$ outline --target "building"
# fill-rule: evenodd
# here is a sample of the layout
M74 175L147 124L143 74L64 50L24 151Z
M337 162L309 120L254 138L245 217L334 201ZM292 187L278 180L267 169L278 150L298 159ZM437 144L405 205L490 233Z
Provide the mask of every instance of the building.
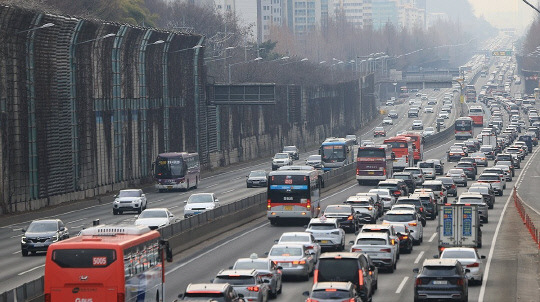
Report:
M373 29L377 30L383 28L388 23L398 26L399 22L399 5L398 0L372 0L372 23Z
M351 23L354 27L361 28L365 26L372 26L372 17L371 4L372 0L333 0L333 9L331 12L331 16L334 18L339 18L344 17L348 23Z
M402 2L399 8L399 26L402 28L406 28L411 29L415 27L419 27L424 28L425 26L425 10L417 7L414 3L409 2L405 3Z
M287 0L257 0L257 38L258 44L269 39L270 31L273 26L281 26L283 23L283 1Z
M312 32L319 28L321 21L321 0L282 0L285 1L284 14L287 26L295 35L300 36L304 35L307 33Z

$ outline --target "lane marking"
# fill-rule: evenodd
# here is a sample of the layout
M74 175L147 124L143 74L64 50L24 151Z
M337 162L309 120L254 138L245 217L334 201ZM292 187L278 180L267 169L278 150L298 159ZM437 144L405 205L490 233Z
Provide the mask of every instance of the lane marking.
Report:
M395 293L398 294L400 294L405 284L409 278L407 275L402 281L398 287Z
M24 271L20 273L18 273L18 276L20 276L27 273L31 272L37 269L41 268L45 266L45 264L43 264L41 265L28 270Z
M12 253L12 255L16 255L15 254L21 253L21 250L19 250L17 251Z
M221 193L222 194L224 194L232 192L236 190L237 189L230 189L232 190L228 190Z
M81 221L86 219L87 218L83 218L75 220L65 223L67 224L70 224Z
M223 243L196 256L190 259L185 262L180 264L173 268L167 271L166 271L165 275L167 275L174 272L179 269L206 255L211 253L220 248L246 235L267 226L271 223L267 222L261 225L243 233L227 241L223 242Z
M19 234L21 235L16 235L9 237L12 238L18 238L23 236L23 234Z
M438 233L436 231L430 238L428 241L428 242L432 242L435 238Z
M415 264L419 263L419 262L423 256L425 252L423 251L421 251L417 257L414 262Z

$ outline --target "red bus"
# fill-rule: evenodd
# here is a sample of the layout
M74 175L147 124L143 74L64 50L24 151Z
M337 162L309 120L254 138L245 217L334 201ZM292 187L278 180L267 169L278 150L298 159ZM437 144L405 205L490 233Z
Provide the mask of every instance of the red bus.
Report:
M377 145L373 146L358 147L357 158L356 178L360 186L367 181L376 181L385 180L388 178L392 178L393 172L393 164L392 147L389 145Z
M393 162L393 171L402 171L404 168L414 166L414 160L413 143L411 137L399 136L384 139L384 144L390 145L395 156Z
M410 137L413 143L413 148L414 162L415 164L420 161L423 161L424 142L423 138L421 134L416 132L408 132L400 134L400 136Z
M199 156L197 153L177 152L172 152L168 153L162 153L158 155L152 166L156 183L155 188L160 192L167 190L175 190L179 189L188 190L191 188L197 188L200 180L200 167Z
M456 140L463 139L468 139L473 137L473 121L471 117L461 117L455 120L455 136Z
M478 126L483 127L484 110L483 110L482 106L476 106L472 105L474 106L470 106L468 115L473 121L473 126Z
M44 291L46 302L67 301L142 301L164 301L164 260L172 261L172 255L167 242L160 239L160 233L145 226L125 225L103 225L82 230L80 236L75 237L52 244L48 249L45 262Z

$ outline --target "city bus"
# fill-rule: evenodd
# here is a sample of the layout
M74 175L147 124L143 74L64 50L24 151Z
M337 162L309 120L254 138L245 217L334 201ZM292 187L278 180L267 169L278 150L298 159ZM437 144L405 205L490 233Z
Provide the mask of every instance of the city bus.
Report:
M484 111L482 107L483 106L472 105L474 106L470 106L469 109L468 115L473 121L473 126L483 127Z
M354 141L343 138L333 138L327 138L322 144L319 151L323 164L323 171L327 171L334 168L338 168L343 166L354 162Z
M359 185L369 181L376 181L385 180L388 178L392 178L393 172L393 162L392 147L389 145L375 145L371 146L359 147L357 153L357 159L356 178Z
M170 153L162 153L158 155L155 161L152 165L153 173L155 181L155 187L158 192L162 192L168 190L176 190L180 189L187 190L191 188L197 188L200 180L200 167L199 156L197 153L177 152L172 152Z
M47 252L45 263L44 286L45 302L68 301L108 301L123 302L164 301L165 297L164 273L165 261L172 262L172 254L167 242L160 238L160 233L145 226L125 225L101 225L82 230L81 235L51 244Z
M455 120L455 139L458 140L460 139L465 140L473 137L473 121L471 117L461 117Z
M423 137L421 133L413 132L406 132L399 135L411 138L413 145L414 162L415 164L419 162L419 161L423 161L424 141Z
M393 167L393 171L403 171L404 168L414 166L414 159L413 142L410 137L401 136L398 136L385 139L383 143L391 146L394 154Z
M320 213L320 187L319 172L314 170L278 170L270 172L268 177L267 198L267 216L272 225L278 225L280 221L285 220L308 222L312 218L318 217Z

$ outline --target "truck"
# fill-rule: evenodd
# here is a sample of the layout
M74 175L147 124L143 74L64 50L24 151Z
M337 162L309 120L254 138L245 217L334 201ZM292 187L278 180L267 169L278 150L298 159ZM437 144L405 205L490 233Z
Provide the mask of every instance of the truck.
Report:
M483 134L482 137L482 142L481 140L482 145L487 145L492 146L494 150L496 149L497 145L497 135L495 134Z
M438 232L439 236L438 241L438 245L439 255L445 248L454 247L469 247L482 248L482 235L480 218L479 213L478 206L473 204L447 204L439 205L438 226Z

